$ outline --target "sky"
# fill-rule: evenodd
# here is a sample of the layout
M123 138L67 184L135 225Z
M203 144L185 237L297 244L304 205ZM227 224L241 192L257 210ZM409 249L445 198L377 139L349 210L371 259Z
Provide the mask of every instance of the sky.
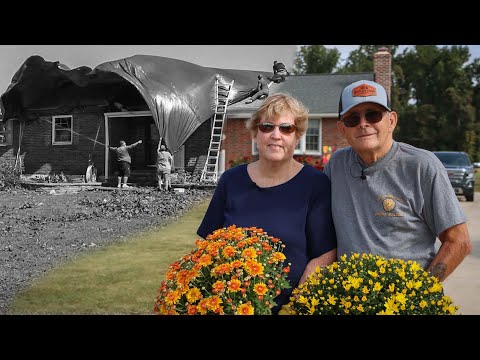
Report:
M0 94L4 93L10 84L13 76L27 58L33 55L40 55L47 61L58 61L72 69L82 66L94 67L104 62L121 59L138 54L163 56L191 62L201 66L228 69L238 69L260 71L272 71L273 60L284 62L288 69L292 69L298 45L0 45ZM357 49L359 45L324 45L328 48L337 48L341 53L341 61L345 60L351 51ZM472 58L480 58L480 45L469 45ZM411 45L399 45L401 51Z

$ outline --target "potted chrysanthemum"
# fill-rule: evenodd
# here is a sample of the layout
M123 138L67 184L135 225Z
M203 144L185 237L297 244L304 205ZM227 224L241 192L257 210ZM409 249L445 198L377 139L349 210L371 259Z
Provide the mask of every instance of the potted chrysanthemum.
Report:
M290 287L287 277L290 267L283 264L286 258L283 252L284 246L280 239L270 236L260 228L253 227L243 228L233 225L227 228L219 229L208 235L206 239L196 239L196 248L179 260L170 265L165 277L160 286L154 306L154 313L168 315L206 315L210 314L233 315L269 315L276 304L274 299L282 290Z
M456 313L458 308L449 297L444 295L441 282L435 277L426 272L417 262L398 259L387 259L378 255L355 253L348 258L345 254L336 262L323 268L317 268L315 272L309 276L305 282L292 291L289 303L282 308L279 314L288 315L342 315L346 314L385 315L452 315Z

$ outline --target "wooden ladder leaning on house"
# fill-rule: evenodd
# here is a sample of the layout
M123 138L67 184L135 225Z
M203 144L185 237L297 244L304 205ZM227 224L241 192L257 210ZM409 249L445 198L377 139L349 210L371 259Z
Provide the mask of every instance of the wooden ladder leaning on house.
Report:
M213 116L213 123L209 148L207 156L200 179L202 181L208 181L217 182L218 178L218 162L220 153L220 149L223 133L223 123L224 125L227 110L228 102L230 98L230 93L233 88L234 79L231 83L223 83L219 81L219 77L217 75L215 86L215 99L216 105L215 112Z

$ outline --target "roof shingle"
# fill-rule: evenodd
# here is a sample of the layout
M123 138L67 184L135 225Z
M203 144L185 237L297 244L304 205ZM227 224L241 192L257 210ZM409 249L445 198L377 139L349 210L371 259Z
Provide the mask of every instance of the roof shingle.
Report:
M300 100L309 110L309 114L329 114L338 112L338 103L341 92L345 86L360 80L374 80L374 73L331 74L290 75L285 82L277 84L272 84L270 88L270 95L277 93L286 93ZM260 105L262 100L247 104L243 102L239 102L229 106L227 111L231 114L240 113L250 113L256 110Z

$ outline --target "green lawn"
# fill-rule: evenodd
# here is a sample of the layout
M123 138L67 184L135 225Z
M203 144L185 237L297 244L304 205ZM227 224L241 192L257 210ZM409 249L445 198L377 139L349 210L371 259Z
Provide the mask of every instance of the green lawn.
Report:
M480 169L475 169L475 189L476 193L477 191L480 192Z
M87 314L91 315L102 314L153 314L153 308L159 286L164 278L168 266L195 248L196 231L206 211L209 200L197 205L177 220L165 226L148 230L122 243L95 249L73 261L54 269L19 294L10 310L9 314Z
M475 190L476 192L480 192L480 169L478 168L477 167L475 174Z

